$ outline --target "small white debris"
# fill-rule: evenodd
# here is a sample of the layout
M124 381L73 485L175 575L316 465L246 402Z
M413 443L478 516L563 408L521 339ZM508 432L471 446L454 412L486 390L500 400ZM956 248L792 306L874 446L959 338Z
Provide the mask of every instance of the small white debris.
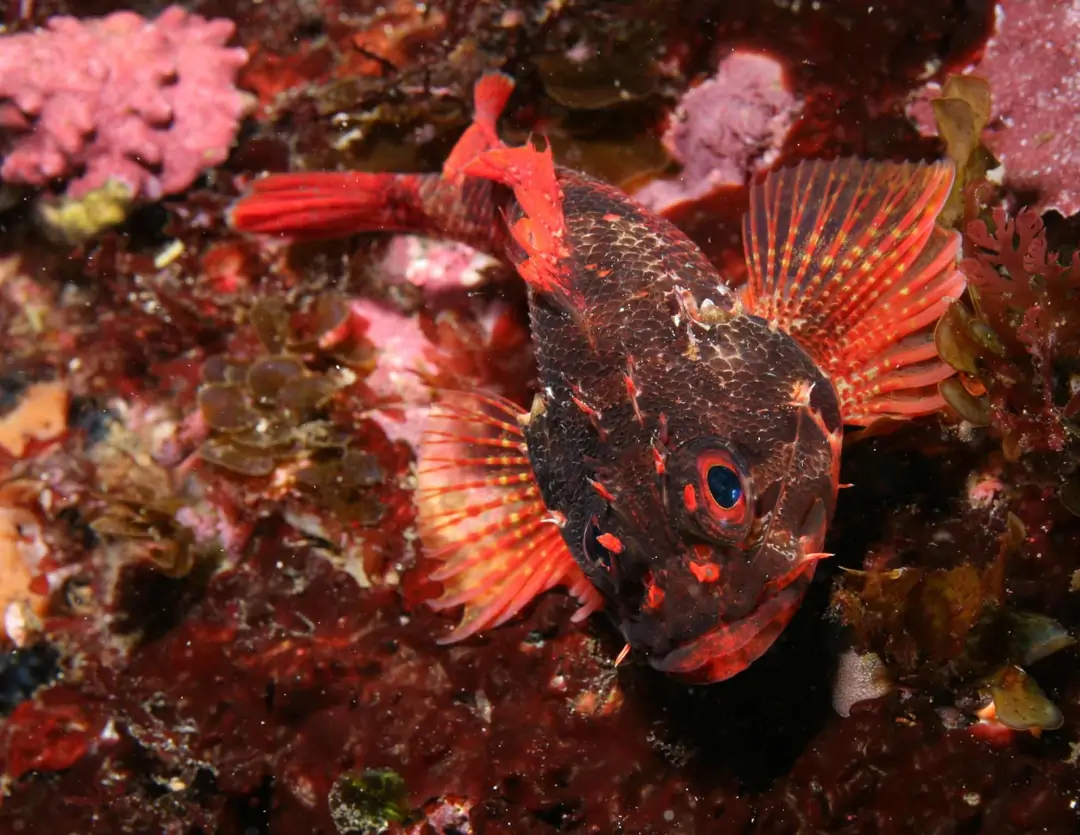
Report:
M887 669L876 653L860 654L850 648L840 656L833 688L833 706L838 715L848 718L853 704L878 698L888 693L892 688Z
M163 248L156 256L153 263L155 268L160 270L165 268L173 263L183 255L185 251L185 245L181 240L175 239Z
M486 695L483 690L478 690L474 695L474 714L485 724L490 724L492 717L492 704Z

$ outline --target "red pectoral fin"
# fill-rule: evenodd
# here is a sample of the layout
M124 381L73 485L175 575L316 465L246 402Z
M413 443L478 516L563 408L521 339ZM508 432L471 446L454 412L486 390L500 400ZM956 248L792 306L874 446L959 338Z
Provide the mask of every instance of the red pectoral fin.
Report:
M542 502L518 420L519 410L512 404L492 395L450 393L435 407L419 453L417 494L419 529L426 553L442 564L430 576L444 584L444 594L430 604L439 610L464 605L464 614L456 629L439 643L455 642L512 619L536 596L557 585L566 585L582 604L574 619L582 619L601 605L599 595L577 565Z
M933 341L933 326L950 303L965 291L965 279L956 267L960 236L935 224L954 181L951 164L893 164L846 159L833 162L808 162L773 173L751 190L749 211L744 221L744 245L750 278L742 296L750 312L767 319L794 336L832 380L840 397L845 423L865 426L880 417L905 418L934 411L943 404L936 385L954 371L938 358Z

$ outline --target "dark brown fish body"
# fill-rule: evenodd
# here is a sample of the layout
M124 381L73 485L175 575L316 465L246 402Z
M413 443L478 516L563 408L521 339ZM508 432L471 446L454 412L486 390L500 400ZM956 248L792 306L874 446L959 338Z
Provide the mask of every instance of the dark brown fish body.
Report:
M532 328L538 360L542 410L524 429L534 469L547 507L566 516L564 538L586 575L611 603L629 643L659 657L724 622L744 619L762 600L768 583L785 577L797 564L797 535L811 535L816 553L835 505L834 443L827 434L841 431L840 406L831 384L793 337L747 312L697 248L670 224L647 213L610 188L567 172L560 177L573 259L572 274L584 301L580 321L536 292L531 294ZM745 468L746 486L756 505L756 548L746 541L749 524L712 524L706 511L686 512L684 486L696 482L697 460L714 450L729 454ZM596 544L591 527L620 539L626 551L616 556ZM691 566L716 565L718 581L700 582ZM805 388L821 422L810 419L794 393ZM664 595L654 608L646 605L650 586ZM590 483L597 482L616 498L607 501Z
M507 259L528 283L532 331L539 365L538 393L530 413L486 393L445 395L419 453L419 531L445 590L436 608L466 607L452 641L504 623L544 589L563 583L584 603L576 618L605 605L632 648L661 670L699 681L719 681L742 670L769 647L791 618L811 581L836 504L843 426L930 413L942 404L935 384L953 372L935 355L931 326L965 285L955 266L958 238L934 224L953 180L950 167L843 162L809 163L774 174L753 189L744 231L749 282L733 291L685 234L611 187L552 164L550 154L501 144L494 123L511 89L508 78L488 75L477 87L477 118L448 159L442 175L302 174L267 177L233 211L238 228L311 237L370 229L417 231L459 239Z

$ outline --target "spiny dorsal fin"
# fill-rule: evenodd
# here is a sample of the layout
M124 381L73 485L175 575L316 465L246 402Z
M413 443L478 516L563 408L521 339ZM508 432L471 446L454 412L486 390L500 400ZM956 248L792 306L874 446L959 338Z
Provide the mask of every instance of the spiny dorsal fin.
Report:
M474 121L455 146L443 167L443 177L452 182L461 182L467 175L506 185L512 190L523 215L510 225L510 232L526 257L517 266L519 273L534 289L564 303L570 312L579 311L583 304L579 293L573 288L567 269L569 254L566 224L562 206L563 194L559 183L550 146L541 151L529 144L517 147L506 146L497 135L496 122L513 89L513 80L502 73L489 73L479 80L474 91Z

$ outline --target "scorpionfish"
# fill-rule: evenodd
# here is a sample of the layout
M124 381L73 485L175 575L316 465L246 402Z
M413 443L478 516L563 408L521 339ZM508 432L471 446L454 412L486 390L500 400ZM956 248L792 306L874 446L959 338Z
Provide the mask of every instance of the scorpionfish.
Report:
M483 391L441 394L417 452L419 534L444 593L431 603L440 609L464 606L461 622L443 642L457 641L510 620L536 595L563 584L581 601L574 620L606 607L632 650L653 667L692 682L717 682L741 672L771 646L796 612L816 571L837 499L844 427L929 414L943 405L937 384L954 372L936 354L932 327L966 285L957 267L959 236L936 222L955 178L951 164L813 160L771 173L751 187L743 234L748 281L732 289L687 235L612 186L554 163L550 148L506 146L495 126L514 86L507 76L494 72L476 83L474 120L447 158L441 174L322 172L269 175L255 181L230 212L237 230L310 239L369 231L412 232L461 241L510 262L528 285L530 323L538 365L538 391L529 411Z

